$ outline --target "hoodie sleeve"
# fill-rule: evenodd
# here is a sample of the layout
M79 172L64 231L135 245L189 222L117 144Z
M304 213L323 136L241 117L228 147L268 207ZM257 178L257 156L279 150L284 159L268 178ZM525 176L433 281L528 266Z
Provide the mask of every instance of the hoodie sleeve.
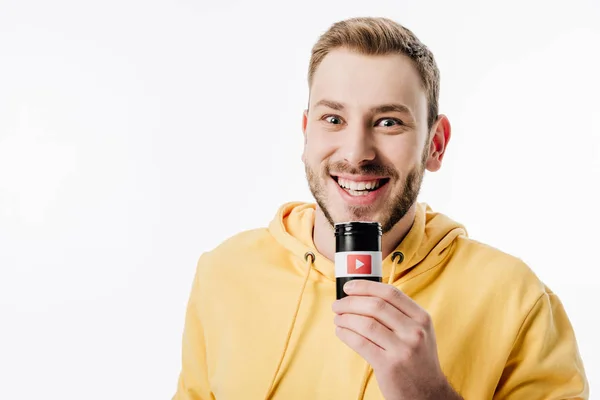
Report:
M572 399L587 400L589 396L589 387L576 341L574 331L563 306L558 297L554 293L545 292L536 302L525 319L517 336L494 397L495 400L559 400Z
M198 307L200 294L199 281L200 270L197 268L187 306L186 310L185 321L182 343L182 363L177 386L176 392L172 400L210 400L214 399L210 391L206 361L206 354L204 332ZM200 260L197 265L200 266Z

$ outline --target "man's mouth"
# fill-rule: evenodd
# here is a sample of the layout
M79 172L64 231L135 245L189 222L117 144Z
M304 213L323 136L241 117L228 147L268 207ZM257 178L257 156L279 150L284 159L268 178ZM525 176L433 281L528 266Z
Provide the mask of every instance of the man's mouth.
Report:
M369 180L361 180L365 178L361 178L360 180L353 180L340 177L336 176L332 176L338 185L348 193L353 196L363 196L368 194L379 189L383 186L389 182L389 178L377 178Z

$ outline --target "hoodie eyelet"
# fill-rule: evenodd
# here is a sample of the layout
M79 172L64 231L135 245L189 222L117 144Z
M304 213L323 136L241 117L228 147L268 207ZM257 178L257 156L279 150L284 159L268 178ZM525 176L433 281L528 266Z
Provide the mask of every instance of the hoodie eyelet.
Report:
M398 251L397 251L393 253L392 258L392 262L395 262L396 258L399 258L398 263L398 264L402 263L404 259L404 255L402 252Z
M304 258L307 263L308 261L309 256L311 259L311 263L314 263L316 258L314 253L309 251L305 253Z

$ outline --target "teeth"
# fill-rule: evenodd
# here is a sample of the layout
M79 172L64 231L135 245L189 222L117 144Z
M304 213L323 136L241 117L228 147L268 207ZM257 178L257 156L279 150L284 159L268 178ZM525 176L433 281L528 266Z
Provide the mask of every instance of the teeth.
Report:
M347 192L351 194L353 196L361 196L369 194L369 193L370 192L362 190L364 191L347 190Z
M350 189L350 191L365 191L365 189L375 189L379 186L380 182L379 180L366 181L362 181L358 182L340 178L338 178L338 183L341 187L346 189ZM362 194L364 193L359 193Z

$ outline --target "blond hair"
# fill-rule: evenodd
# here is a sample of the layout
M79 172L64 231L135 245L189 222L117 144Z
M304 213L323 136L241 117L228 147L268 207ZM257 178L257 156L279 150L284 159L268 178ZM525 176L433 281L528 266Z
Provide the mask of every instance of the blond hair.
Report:
M439 71L432 53L411 31L393 20L381 17L362 17L348 19L334 23L319 39L313 47L309 64L308 83L310 88L315 71L325 56L331 51L337 48L346 48L361 54L370 55L404 54L412 60L421 77L423 87L426 92L428 103L428 125L430 129L438 116L439 86Z

